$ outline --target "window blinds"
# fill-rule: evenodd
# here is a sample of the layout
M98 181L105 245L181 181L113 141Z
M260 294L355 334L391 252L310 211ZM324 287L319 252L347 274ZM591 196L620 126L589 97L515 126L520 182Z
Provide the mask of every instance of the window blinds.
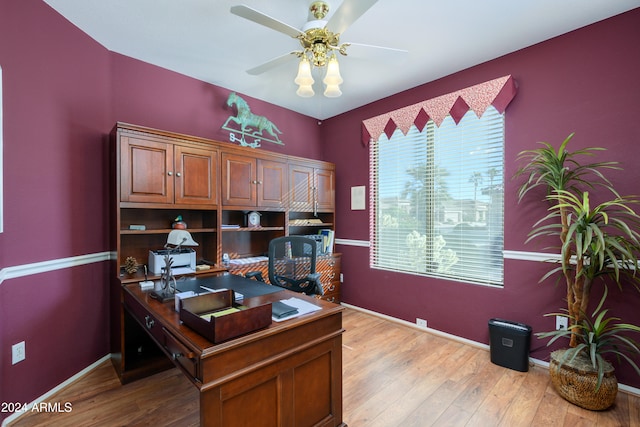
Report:
M371 267L491 285L503 285L503 249L504 133L504 116L491 106L480 119L470 109L457 124L449 115L438 127L430 120L421 132L414 124L405 135L397 128L390 138L383 134L371 147L371 188L372 192Z

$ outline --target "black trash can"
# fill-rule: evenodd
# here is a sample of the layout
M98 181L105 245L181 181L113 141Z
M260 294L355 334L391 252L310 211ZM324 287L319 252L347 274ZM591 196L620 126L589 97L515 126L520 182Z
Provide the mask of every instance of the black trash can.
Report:
M525 324L497 318L489 319L490 347L491 362L500 366L527 373L529 365L529 360L530 341L532 328Z

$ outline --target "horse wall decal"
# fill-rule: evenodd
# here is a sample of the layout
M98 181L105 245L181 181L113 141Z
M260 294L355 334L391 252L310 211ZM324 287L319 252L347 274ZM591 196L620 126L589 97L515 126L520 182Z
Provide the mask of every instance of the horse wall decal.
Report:
M234 132L239 130L227 127L230 122L234 122L240 126L241 137L239 141L241 146L260 147L260 139L279 144L284 145L278 135L283 133L277 127L277 126L265 117L252 113L246 101L239 96L233 91L227 99L227 106L231 107L235 105L238 113L234 116L229 116L221 128ZM252 143L246 143L245 134L256 138ZM263 133L265 130L274 139L264 138ZM236 139L233 133L230 134L232 142Z

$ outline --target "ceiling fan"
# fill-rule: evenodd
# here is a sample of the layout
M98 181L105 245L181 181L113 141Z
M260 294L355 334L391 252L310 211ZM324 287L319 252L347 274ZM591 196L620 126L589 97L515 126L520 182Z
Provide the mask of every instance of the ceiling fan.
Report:
M296 57L300 60L298 70L298 74L294 81L300 86L296 93L303 97L309 97L315 95L312 86L314 81L311 71L311 67L321 68L326 66L327 70L323 81L326 86L324 93L326 97L336 97L342 94L338 85L342 84L336 53L346 56L349 46L366 49L376 50L380 53L391 54L407 54L405 50L354 43L341 43L340 36L344 31L374 5L379 0L344 0L332 16L327 21L325 18L329 11L329 5L324 1L315 1L311 3L309 10L314 19L308 21L299 29L276 19L246 5L231 6L230 12L234 14L295 38L299 40L302 50L288 53L270 60L246 71L252 75L258 75L290 61Z

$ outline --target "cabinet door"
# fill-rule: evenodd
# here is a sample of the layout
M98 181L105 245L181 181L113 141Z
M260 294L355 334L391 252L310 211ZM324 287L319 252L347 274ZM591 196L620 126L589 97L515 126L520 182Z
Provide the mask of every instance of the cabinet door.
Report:
M257 207L276 207L281 208L285 206L285 200L287 189L287 163L263 160L258 160L257 167Z
M293 164L289 164L289 181L290 203L290 209L293 211L313 211L314 197L314 172L313 168L301 165Z
M173 160L173 145L158 141L123 136L120 138L121 156L121 201L128 202L173 203L174 197Z
M315 171L316 204L316 209L320 211L327 210L334 210L335 190L335 175L333 170L317 169Z
M222 153L222 181L223 179L222 201L223 205L252 206L256 206L257 202L256 187L256 159L227 153Z
M218 163L218 151L201 149L183 146L175 146L175 204L196 204L213 205L217 204L217 186L216 179Z

